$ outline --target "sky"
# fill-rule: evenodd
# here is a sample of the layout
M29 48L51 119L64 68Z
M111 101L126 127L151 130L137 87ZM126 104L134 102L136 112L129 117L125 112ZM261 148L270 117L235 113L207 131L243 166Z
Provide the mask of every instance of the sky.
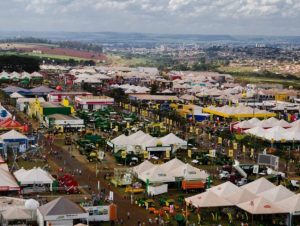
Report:
M198 34L218 34L241 35L300 35L300 0L0 0L0 6L1 10L0 19L0 31L50 31L83 32L130 32L153 33Z

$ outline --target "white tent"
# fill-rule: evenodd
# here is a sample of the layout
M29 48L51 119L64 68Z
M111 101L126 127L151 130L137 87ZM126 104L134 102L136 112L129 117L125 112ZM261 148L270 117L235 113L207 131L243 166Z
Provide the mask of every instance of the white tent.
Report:
M24 135L20 133L15 130L12 130L8 132L1 135L0 138L2 140L17 139L24 139L28 140L27 136Z
M279 121L279 120L273 117L270 118L265 120L262 120L259 124L260 127L265 128L271 128L277 125Z
M300 211L300 194L299 194L292 196L286 199L280 201L275 203L278 205L278 206L295 215L299 215Z
M128 136L128 139L133 140L134 140L146 135L143 131L140 130Z
M227 200L219 196L213 192L211 191L206 191L208 192L201 193L194 196L189 197L184 200L188 203L189 203L198 208L199 207L216 207L233 206L233 204Z
M217 186L215 186L209 189L209 191L211 191L218 195L219 196L225 198L228 196L229 196L234 193L236 193L241 189L231 182L228 181L228 182L223 183Z
M241 188L247 190L252 193L256 195L257 195L263 192L271 189L275 187L275 185L263 177L262 177L248 184L242 186Z
M285 187L281 185L278 186L264 192L259 194L259 196L264 198L269 201L274 202L278 202L291 197L295 195L295 194Z
M10 98L16 99L25 97L23 96L17 92L13 92L15 93L10 94Z
M233 192L228 196L226 196L226 199L232 203L235 204L237 204L249 201L254 199L258 197L257 196L250 192L246 190L240 189L237 191Z
M17 175L20 175L28 171L26 170L22 167L22 168L14 172L15 177L17 177Z
M276 126L270 129L265 130L265 134L262 136L266 139L272 141L270 140L278 141L285 140L289 140L289 138L286 133L287 131L283 128L279 126Z
M134 167L133 168L133 172L137 174L138 175L154 167L155 165L149 161L147 160L145 160L145 161L138 165Z
M256 125L261 122L258 118L252 118L247 121L253 125Z
M0 187L2 191L16 191L20 190L20 188L17 182L10 172L4 169L0 168Z
M206 180L209 175L204 171L197 168L187 163L170 171L173 176L176 177L182 177L186 180L190 181L195 180Z
M40 168L32 168L34 169L26 170L26 172L20 173L16 175L15 173L15 176L22 186L23 185L42 184L50 184L51 187L54 180L54 179L49 173L45 171Z
M291 126L294 127L300 127L300 119L298 119L298 120L291 123Z
M138 178L146 183L148 179L150 181L148 182L152 184L155 183L160 183L173 182L175 181L174 177L170 175L170 173L165 171L158 165L157 165L152 168L143 172L139 175L138 174Z
M283 119L279 120L276 124L275 122L275 126L279 126L285 128L290 128L291 126L291 124Z
M243 121L238 123L233 126L235 129L251 129L251 128L255 127L254 124L250 123L247 119L246 121Z
M12 208L12 207L8 209L1 213L2 216L5 221L25 220L30 220L32 217L30 211L25 209L17 208Z
M259 127L255 127L244 131L246 134L250 134L256 136L263 137L265 133L265 130L263 128Z
M251 214L276 214L287 213L289 212L285 209L281 209L278 205L266 200L262 197L257 197L259 198L253 199L251 200L243 203L237 204L238 207Z
M165 136L160 138L160 142L161 141L163 145L173 145L181 147L185 147L185 149L187 145L187 141L185 141L182 139L178 137L174 134L173 133L169 133L169 134Z
M293 127L286 130L286 132L287 130L286 135L289 139L289 140L300 141L300 126L298 127Z
M164 171L169 172L170 172L174 170L179 169L179 168L184 166L186 164L184 163L180 160L176 158L173 158L175 159L170 160L167 162L161 165L161 167Z

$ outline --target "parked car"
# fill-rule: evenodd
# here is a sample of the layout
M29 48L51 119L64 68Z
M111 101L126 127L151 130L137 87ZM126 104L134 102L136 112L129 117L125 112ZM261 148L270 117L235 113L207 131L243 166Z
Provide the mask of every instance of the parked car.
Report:
M242 178L237 182L237 186L242 186L248 183L248 182L247 178Z
M222 171L219 175L219 179L223 180L227 180L230 176L230 173L227 171Z

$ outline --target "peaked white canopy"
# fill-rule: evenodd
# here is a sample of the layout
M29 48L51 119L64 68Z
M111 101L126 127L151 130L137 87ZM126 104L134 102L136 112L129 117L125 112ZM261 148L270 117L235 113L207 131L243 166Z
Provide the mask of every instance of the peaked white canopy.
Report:
M269 201L274 202L278 202L291 197L295 195L295 194L285 187L281 185L278 186L264 192L259 194L259 196L264 198Z
M175 181L174 177L171 176L169 172L164 171L159 165L157 165L152 168L149 168L151 169L145 171L138 176L140 180L144 181L146 183L148 179L150 181L148 182L152 184L155 183L160 183L173 182Z
M231 182L229 181L226 182L221 184L217 186L215 186L209 189L209 191L211 191L218 195L219 196L225 198L230 195L234 193L236 193L241 189Z
M0 138L2 140L17 139L26 139L26 140L28 139L27 136L24 135L20 133L15 130L12 130L8 132L1 135Z
M278 206L286 210L290 213L291 213L299 215L300 213L300 194L296 194L298 195L295 195L276 203Z
M166 171L169 172L173 171L174 170L179 169L179 168L184 166L185 164L180 160L176 158L175 158L171 160L170 160L167 162L161 165L161 168Z
M171 170L171 174L175 177L182 177L186 180L190 181L195 180L206 180L209 175L204 171L197 168L187 163L188 164L181 165L183 166L178 167L173 170Z
M23 96L17 92L13 92L15 93L10 94L10 98L15 98L13 99L22 98L25 96Z
M287 213L289 212L285 209L282 209L275 204L269 201L268 201L262 197L257 197L259 198L253 199L251 200L243 203L237 204L238 207L249 213L254 214L274 214Z
M187 141L185 141L174 134L173 133L169 133L169 134L165 136L160 138L160 142L161 141L163 145L170 145L185 146L187 145Z
M45 171L40 168L32 168L34 169L26 170L26 172L20 173L15 174L15 176L20 183L21 185L36 184L51 184L51 186L54 180L54 179L49 173Z
M246 190L240 189L240 190L233 192L230 195L226 196L226 199L232 203L235 204L237 204L249 201L254 199L258 197L257 196L250 192Z
M199 207L218 207L229 206L233 206L233 204L227 200L219 196L213 192L211 191L206 191L208 192L201 193L194 196L189 197L184 200L188 203L189 203L198 208Z
M133 168L133 172L137 174L138 175L154 167L155 165L149 161L147 160L145 160L145 161L138 165L134 167Z
M271 189L275 187L275 185L263 177L262 177L248 184L242 186L241 188L245 190L247 190L252 193L256 195L257 195L263 192Z

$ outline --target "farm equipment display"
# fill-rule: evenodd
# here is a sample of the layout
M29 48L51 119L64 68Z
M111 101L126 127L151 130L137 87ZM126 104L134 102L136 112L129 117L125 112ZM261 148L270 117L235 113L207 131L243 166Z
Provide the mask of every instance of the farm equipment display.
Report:
M68 194L76 194L80 193L79 188L78 189L79 185L77 181L76 181L72 175L68 174L64 174L63 176L58 177L58 182L60 190L61 190L67 193Z

